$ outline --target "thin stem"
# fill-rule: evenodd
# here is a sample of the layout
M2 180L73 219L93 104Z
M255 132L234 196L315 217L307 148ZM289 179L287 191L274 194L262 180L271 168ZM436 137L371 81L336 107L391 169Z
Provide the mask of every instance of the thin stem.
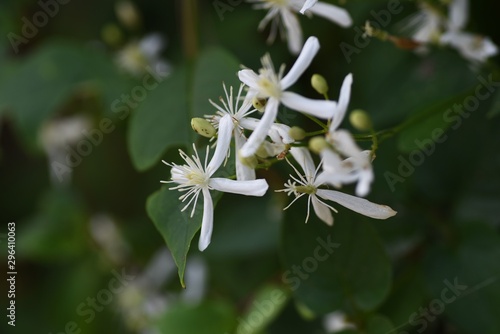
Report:
M197 7L196 0L181 0L182 22L182 26L183 46L184 54L187 59L191 60L197 57L198 51L197 26L196 27L197 17Z

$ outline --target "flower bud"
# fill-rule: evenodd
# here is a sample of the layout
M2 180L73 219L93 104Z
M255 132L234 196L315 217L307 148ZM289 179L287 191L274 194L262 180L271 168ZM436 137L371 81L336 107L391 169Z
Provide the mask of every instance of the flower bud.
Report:
M309 149L313 152L317 154L321 154L319 153L330 146L328 144L327 142L323 136L318 136L311 138L311 140L309 142Z
M121 44L123 39L123 35L121 31L117 25L110 23L105 25L101 31L101 37L105 43L113 47L115 47Z
M311 84L312 86L318 93L323 95L327 93L329 88L327 83L324 77L319 74L314 74L311 78Z
M204 137L208 138L212 138L216 134L216 130L212 124L207 120L203 118L192 118L191 123L191 125L194 131L198 134Z
M290 128L289 133L290 137L295 140L301 140L305 138L306 132L301 128L297 126L294 126Z
M360 131L368 131L372 129L372 123L370 118L368 114L363 110L358 109L351 112L349 118L350 122L354 128Z
M253 107L256 109L260 112L264 112L264 109L267 102L265 99L260 99L256 97L254 97L252 101Z
M250 168L254 169L257 167L258 163L257 157L253 155L249 157L245 157L239 156L240 162L244 165Z
M123 0L118 2L115 6L115 11L118 18L121 23L125 26L130 29L135 29L141 26L141 17L136 7L133 2L127 0Z

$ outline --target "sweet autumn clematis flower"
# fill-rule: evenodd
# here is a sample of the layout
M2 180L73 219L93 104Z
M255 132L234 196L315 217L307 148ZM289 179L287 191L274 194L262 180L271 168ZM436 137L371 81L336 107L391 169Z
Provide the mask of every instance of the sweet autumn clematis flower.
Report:
M301 52L296 61L288 73L283 78L283 65L278 73L276 73L269 55L265 55L262 59L263 68L259 70L259 74L249 69L245 69L238 72L239 79L250 88L247 96L267 100L263 116L258 125L240 150L241 157L248 157L253 155L264 141L276 119L279 105L282 104L291 109L323 119L328 119L333 117L335 111L336 103L332 101L318 100L309 99L292 92L286 91L290 86L294 84L310 64L320 47L317 37L310 37L306 42Z
M213 175L219 168L225 159L230 141L226 138L231 136L231 127L226 125L233 122L230 115L225 115L220 120L219 138L220 142L216 147L214 154L210 162L208 162L209 152L209 147L207 150L204 163L203 164L193 143L194 155L190 157L180 149L180 155L186 164L180 165L163 161L167 166L171 167L171 181L160 181L163 183L174 183L178 185L168 189L173 190L178 190L185 193L178 198L183 202L188 201L181 211L185 210L192 204L191 218L193 217L199 195L202 194L204 203L203 216L201 228L201 233L198 246L201 251L205 250L210 243L213 226L214 205L210 192L212 190L249 196L263 196L269 187L267 183L264 179L244 181L213 177Z
M288 44L288 48L292 54L299 54L303 43L303 36L301 27L299 21L296 16L297 11L303 14L314 14L322 17L345 28L352 26L352 20L348 12L343 8L323 2L298 0L246 0L256 4L253 8L260 9L265 9L269 11L259 24L258 29L262 30L271 22L271 28L268 42L272 43L275 39L278 32L283 33L284 31Z
M308 195L308 206L306 220L306 224L309 217L311 203L316 214L322 221L329 225L333 225L333 218L331 211L338 212L332 207L323 201L330 201L335 202L351 210L371 218L380 219L386 219L393 216L397 213L388 206L373 203L365 199L343 193L338 191L318 188L323 185L321 174L318 174L318 170L315 166L309 151L302 147L292 147L290 152L294 158L301 167L304 173L303 175L292 165L298 177L290 175L291 179L285 185L285 189L277 191L285 192L289 195L295 195L295 198L285 209L289 208L296 200L305 195Z

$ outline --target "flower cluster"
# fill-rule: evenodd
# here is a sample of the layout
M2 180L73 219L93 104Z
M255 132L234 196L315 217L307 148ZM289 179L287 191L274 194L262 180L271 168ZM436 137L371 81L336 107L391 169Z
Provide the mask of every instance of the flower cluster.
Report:
M285 159L290 163L287 156L291 155L304 173L293 167L298 176L292 176L281 191L296 197L293 201L308 194L307 222L311 203L317 216L327 224L333 225L332 211L337 211L325 202L334 202L369 217L383 220L397 213L387 206L372 203L360 197L368 194L373 177L371 164L372 154L359 148L349 132L339 128L348 107L353 76L349 74L342 85L338 102L327 99L319 100L307 98L288 90L307 69L320 48L317 37L308 37L295 63L286 74L282 65L277 72L268 53L261 59L262 67L258 72L246 68L237 73L241 83L236 95L232 87L223 86L224 94L219 103L208 101L216 109L216 113L192 120L192 127L200 135L216 140L213 156L209 159L210 150L207 146L204 162L199 156L196 148L193 144L194 156L179 151L185 165L163 162L171 168L171 180L161 182L177 184L169 189L183 192L179 200L187 202L182 211L192 206L191 213L193 217L200 192L203 197L203 215L199 249L204 250L210 243L213 225L213 202L210 191L215 190L249 196L263 196L269 187L265 179L256 179L256 169L262 166L268 167L272 164ZM320 131L324 136L316 137L309 141L312 151L317 153L321 160L317 168L304 140L308 135L301 129L277 122L278 113L281 105L308 116L324 128ZM233 178L220 178L213 175L232 154L235 160L236 174ZM352 183L357 183L355 196L329 189ZM316 77L312 85L326 94L324 79ZM234 141L234 154L230 146ZM253 117L260 113L261 117Z
M464 31L468 21L469 4L467 0L450 0L448 7L448 12L446 16L436 8L425 2L419 2L420 8L418 13L411 18L405 28L412 31L412 39L418 42L425 44L431 43L433 44L448 45L454 48L465 58L473 62L478 63L484 62L490 57L498 54L498 47L494 44L490 38Z

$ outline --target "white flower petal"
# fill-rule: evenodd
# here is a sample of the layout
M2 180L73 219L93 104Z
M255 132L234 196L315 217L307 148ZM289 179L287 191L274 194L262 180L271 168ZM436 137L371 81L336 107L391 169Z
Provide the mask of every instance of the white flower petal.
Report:
M251 88L255 88L258 87L258 83L259 77L253 70L247 69L243 69L238 72L238 76L240 81Z
M352 19L347 10L343 8L333 5L326 3L321 2L317 2L314 6L309 9L309 11L316 15L327 19L332 22L337 24L345 28L350 27L353 23Z
M371 168L363 168L359 173L359 178L355 191L357 196L363 197L367 195L368 194L370 190L370 186L374 179L373 172Z
M281 100L283 104L291 109L307 114L323 119L327 119L332 118L335 112L336 107L336 103L332 101L320 100L309 99L302 96L298 94L291 92L283 92Z
M255 174L255 170L247 166L241 162L238 156L239 151L242 147L246 141L246 139L240 128L236 128L234 132L235 142L235 147L236 151L235 156L236 164L235 162L236 168L236 172L237 180L255 180L256 176Z
M160 33L153 33L144 37L139 43L139 47L144 54L149 58L156 58L161 51L164 47L164 40Z
M210 192L207 188L203 188L203 194L204 206L203 217L198 247L200 251L204 251L208 246L210 244L213 227L213 217L214 211L213 202L211 197Z
M448 44L457 49L464 58L477 62L484 62L488 58L497 54L498 50L497 46L488 38L465 32L459 32L451 31L442 35L441 39L441 43Z
M250 117L246 117L241 119L240 118L239 124L241 127L248 130L252 130L252 131L256 129L260 121L260 119Z
M353 80L352 74L348 74L345 78L342 85L338 102L329 130L331 133L337 129L342 121L345 115L350 100L351 92L351 88Z
M281 16L287 33L287 37L288 47L291 53L295 55L299 53L301 49L303 43L303 39L301 27L299 22L297 18L294 13L289 10L283 9L285 10L281 10Z
M213 175L221 165L227 156L231 140L234 125L231 117L228 113L219 120L219 125L217 143L212 159L207 167L206 171L209 176Z
M265 108L265 112L258 125L253 132L249 137L247 141L243 146L240 151L241 157L249 157L253 155L258 149L266 137L272 124L275 120L277 115L279 101L273 98L269 98Z
M289 152L290 152L296 161L301 167L307 180L311 180L314 178L316 169L314 162L310 153L308 149L304 147L292 147Z
M469 8L468 0L453 0L449 6L449 16L448 29L457 31L463 29L468 21L468 16Z
M360 155L362 151L361 150L350 133L346 130L340 129L330 134L330 141L333 146L342 154L347 157L356 157Z
M316 4L318 0L306 0L306 2L305 2L300 10L300 13L303 14L309 9L312 7Z
M284 124L280 124L274 123L271 127L271 128L268 134L271 139L274 143L280 143L289 144L294 142L294 139L289 135L290 129L290 127Z
M329 200L337 203L351 210L371 218L380 219L386 219L393 216L397 213L391 208L389 206L376 204L369 201L365 199L353 196L336 191L330 190L318 189L316 195L326 200Z
M268 188L267 182L263 179L252 180L246 181L241 181L222 178L212 178L209 182L209 186L214 189L222 192L231 193L249 196L263 196L266 192Z
M317 53L320 47L319 41L316 37L312 36L307 39L304 45L301 52L296 61L286 76L282 78L281 82L281 86L284 91L286 89L295 83L302 74L308 67Z
M313 208L315 212L318 217L319 218L328 225L333 225L333 217L331 212L329 208L319 201L317 197L314 195L312 195L311 198L313 206Z

